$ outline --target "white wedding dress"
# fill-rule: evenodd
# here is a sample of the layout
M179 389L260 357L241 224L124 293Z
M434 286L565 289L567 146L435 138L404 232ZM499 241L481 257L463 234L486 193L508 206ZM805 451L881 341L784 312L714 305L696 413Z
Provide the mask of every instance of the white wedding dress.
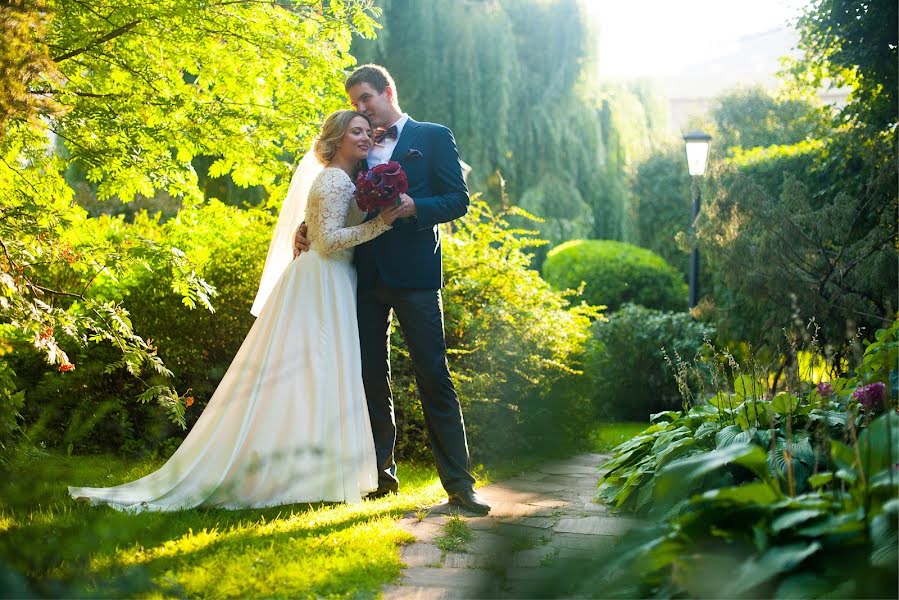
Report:
M203 505L230 508L255 508L303 502L332 501L355 502L378 487L376 456L363 388L356 311L356 276L352 261L352 247L373 238L391 228L379 218L363 223L365 216L353 199L354 183L342 169L325 168L311 184L305 216L312 248L290 263L273 288L258 317L210 401L180 447L158 471L135 481L110 488L69 488L70 496L128 511L170 511Z

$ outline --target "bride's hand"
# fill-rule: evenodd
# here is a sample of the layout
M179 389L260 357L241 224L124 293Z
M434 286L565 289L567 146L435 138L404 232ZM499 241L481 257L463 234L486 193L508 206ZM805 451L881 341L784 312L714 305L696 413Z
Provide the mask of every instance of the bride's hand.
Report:
M300 224L295 232L293 257L296 258L300 254L309 250L310 246L309 240L305 237L307 234L307 227L304 221Z
M380 212L380 216L385 223L389 225L392 225L394 221L402 216L403 211L404 207L401 203L400 205L391 207L383 210Z

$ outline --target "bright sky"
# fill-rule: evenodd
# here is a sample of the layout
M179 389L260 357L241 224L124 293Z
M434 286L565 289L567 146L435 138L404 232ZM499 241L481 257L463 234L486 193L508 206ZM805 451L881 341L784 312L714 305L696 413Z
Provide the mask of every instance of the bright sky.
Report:
M739 38L784 26L798 15L807 0L582 0L588 12L600 25L599 64L601 76L610 78L663 77L674 75L688 66L733 51Z

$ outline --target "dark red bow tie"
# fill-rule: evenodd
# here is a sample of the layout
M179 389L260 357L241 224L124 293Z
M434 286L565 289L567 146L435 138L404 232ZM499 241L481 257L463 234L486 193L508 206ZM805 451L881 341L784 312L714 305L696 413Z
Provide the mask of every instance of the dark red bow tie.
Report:
M398 131L396 125L392 125L392 126L385 130L381 129L376 130L374 136L374 141L379 144L383 142L387 138L393 139L397 139L398 135Z

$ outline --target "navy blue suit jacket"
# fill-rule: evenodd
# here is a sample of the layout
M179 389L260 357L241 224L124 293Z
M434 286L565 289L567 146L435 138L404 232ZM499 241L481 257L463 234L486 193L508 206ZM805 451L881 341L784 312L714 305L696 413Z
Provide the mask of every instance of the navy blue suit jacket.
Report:
M373 288L378 277L390 288L438 289L443 286L441 247L439 224L457 219L467 213L470 201L453 135L448 128L438 124L417 122L410 118L405 124L390 159L400 163L407 175L409 186L408 194L415 201L417 216L394 222L393 228L376 238L356 247L354 257L360 291Z

